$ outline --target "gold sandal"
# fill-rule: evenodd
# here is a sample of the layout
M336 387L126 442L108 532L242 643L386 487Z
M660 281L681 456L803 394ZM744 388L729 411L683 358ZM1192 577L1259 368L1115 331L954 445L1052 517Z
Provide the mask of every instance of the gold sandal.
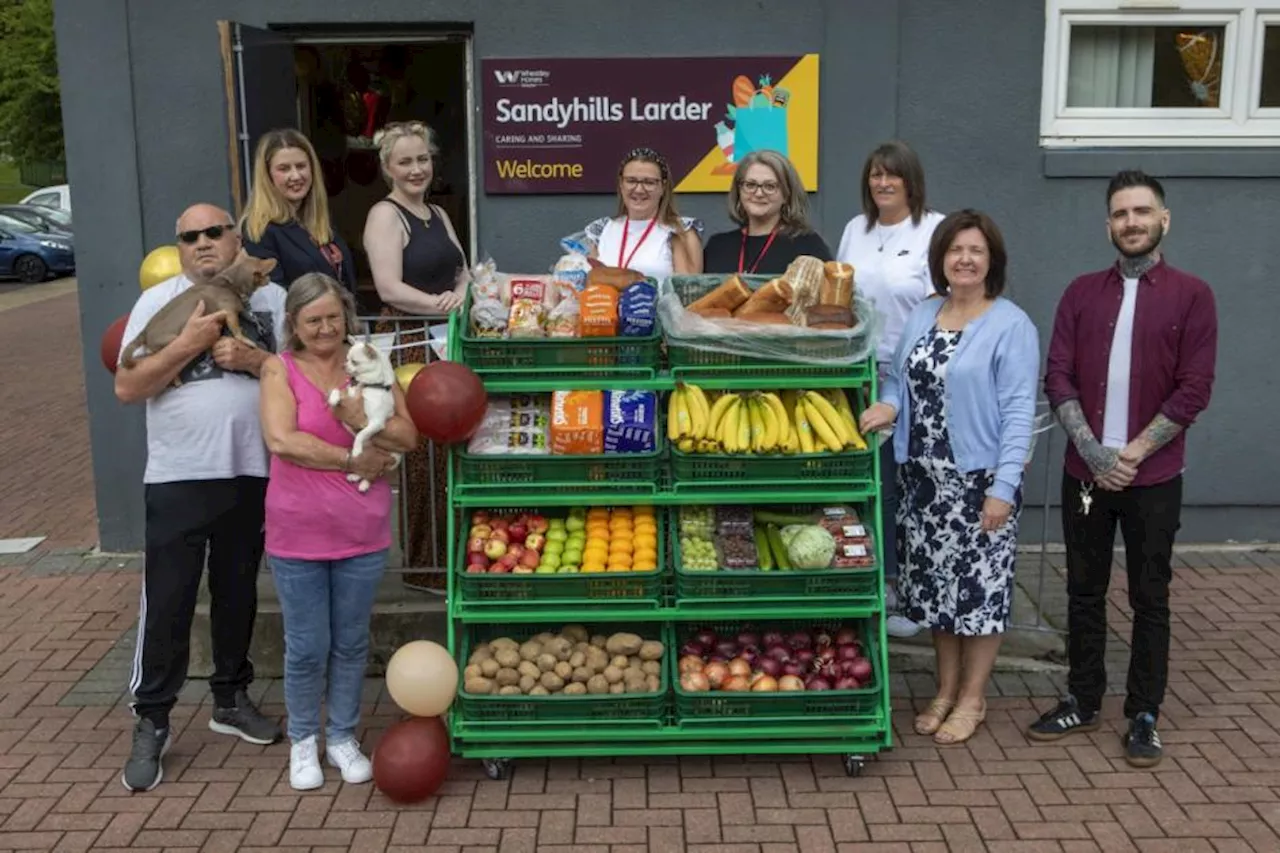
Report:
M914 724L914 729L917 734L924 735L934 735L940 728L956 704L953 701L935 698L923 712L916 716Z
M935 731L934 738L934 743L945 746L959 745L970 739L985 720L986 707L985 701L981 708L976 710L956 709L947 717L945 722Z

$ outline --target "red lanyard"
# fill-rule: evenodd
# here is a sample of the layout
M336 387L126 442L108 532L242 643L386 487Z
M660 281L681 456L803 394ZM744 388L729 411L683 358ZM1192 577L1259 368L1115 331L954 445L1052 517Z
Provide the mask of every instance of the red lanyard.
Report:
M629 257L624 257L628 241L630 219L624 219L623 232L619 255L618 267L624 269L629 268L630 263L633 259L655 226L657 220L655 215L643 232L638 242Z
M756 271L762 259L769 249L777 234L777 227L775 227L770 233L762 249L756 258L748 274L754 274ZM745 252L748 238L745 226L742 230L742 238L739 257L738 270L740 274L744 272L745 258Z

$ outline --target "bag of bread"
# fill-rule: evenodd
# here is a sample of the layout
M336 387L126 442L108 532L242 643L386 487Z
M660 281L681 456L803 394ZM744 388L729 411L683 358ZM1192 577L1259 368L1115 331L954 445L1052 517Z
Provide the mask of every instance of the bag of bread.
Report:
M852 265L837 261L829 261L824 264L824 281L819 294L819 304L830 306L849 307L852 303L854 284L854 269Z
M631 269L600 265L592 267L587 274L586 286L601 285L611 286L620 291L637 282L647 280L644 274Z
M579 336L580 320L579 302L576 293L574 296L562 299L557 305L548 312L545 325L547 336L555 338L575 338Z
M801 255L791 262L783 276L792 286L792 301L786 312L794 324L801 326L806 325L806 312L818 303L821 290L825 280L824 262L818 258L806 255Z
M587 285L579 298L580 328L580 337L616 337L618 329L618 311L619 291L611 285Z
M508 338L522 338L545 337L544 323L547 309L544 303L547 292L547 285L544 281L535 279L513 279L510 284L511 306L507 329Z
M647 280L631 284L620 294L618 308L618 332L620 336L649 336L653 334L656 318L657 288Z
M603 405L603 391L557 391L552 394L550 433L551 454L559 455L598 455L604 453Z

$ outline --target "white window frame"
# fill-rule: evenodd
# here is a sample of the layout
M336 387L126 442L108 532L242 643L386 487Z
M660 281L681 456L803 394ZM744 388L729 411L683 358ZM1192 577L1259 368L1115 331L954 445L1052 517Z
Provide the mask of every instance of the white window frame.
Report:
M1280 26L1280 0L1046 0L1046 11L1040 141L1045 148L1120 147L1226 147L1231 146L1280 147L1280 108L1259 108L1265 26ZM1071 27L1086 25L1171 26L1186 25L1225 26L1223 64L1219 108L1086 108L1066 106Z

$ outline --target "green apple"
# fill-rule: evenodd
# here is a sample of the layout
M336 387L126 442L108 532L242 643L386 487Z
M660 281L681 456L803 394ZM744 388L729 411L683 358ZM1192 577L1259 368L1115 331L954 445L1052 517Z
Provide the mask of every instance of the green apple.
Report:
M557 573L579 573L579 565L570 563L568 564L562 564Z
M556 568L546 564L545 560L534 569L534 574L547 574L556 573Z
M561 557L562 563L571 564L577 564L581 563L582 553L581 549L570 549L566 548Z
M548 544L565 541L568 535L563 528L552 528L545 533Z
M585 530L585 517L570 516L567 520L565 526L567 530L572 532Z
M565 548L565 543L562 541L549 540L543 548L543 554L561 554Z
M546 567L552 570L558 568L561 564L561 558L559 554L544 553L539 563L539 567Z
M585 543L585 539L586 537L584 532L576 532L568 535L565 541L565 548L574 548L572 547L582 548Z

